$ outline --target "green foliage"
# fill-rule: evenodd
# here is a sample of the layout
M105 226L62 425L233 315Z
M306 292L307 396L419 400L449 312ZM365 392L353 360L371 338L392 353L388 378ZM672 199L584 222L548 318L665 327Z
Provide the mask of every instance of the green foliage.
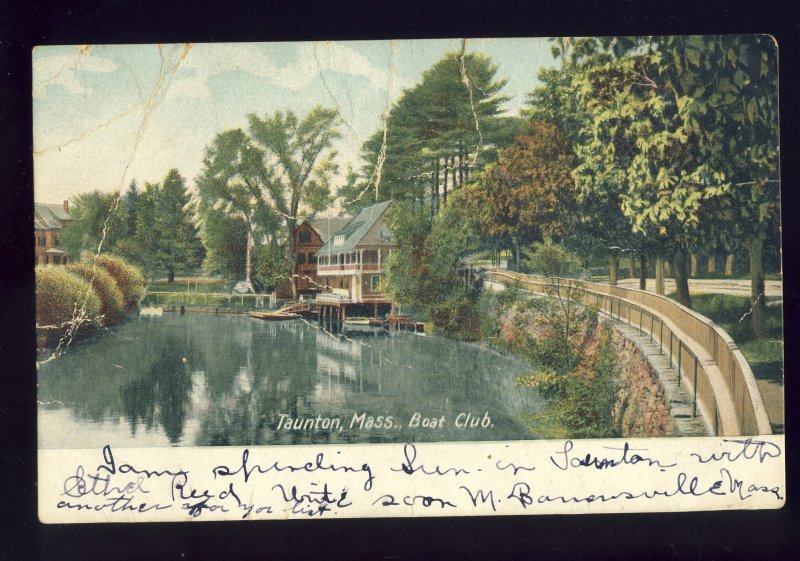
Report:
M59 338L69 331L76 332L86 332L100 324L100 299L87 281L63 267L51 266L37 266L35 271L36 281L36 327L50 341Z
M559 277L564 278L574 276L581 268L581 261L577 256L567 250L562 246L554 243L548 239L544 243L536 242L533 246L533 251L526 251L526 265L534 272L549 277Z
M217 134L211 145L207 147L202 169L197 181L197 206L200 218L202 235L210 254L205 265L212 270L219 270L231 275L238 274L242 262L245 280L253 281L253 261L249 257L257 240L265 239L270 244L286 238L290 245L288 252L292 255L294 239L292 234L303 204L313 212L326 208L332 200L331 183L338 169L334 161L336 153L330 146L338 137L339 116L335 110L315 106L301 119L291 111L280 111L261 117L254 114L248 115L249 134L240 129L227 130ZM241 259L223 255L226 250L239 245L239 229L234 221L240 221L245 227L246 242L238 250L245 256ZM224 232L227 220L237 232Z
M92 264L97 265L106 269L115 282L122 295L124 309L126 313L130 313L136 310L144 294L144 278L140 271L119 257L104 254L87 256L85 260Z
M202 267L207 271L230 280L245 278L246 270L246 254L248 231L247 225L243 219L231 217L221 211L206 207L202 212L203 220L200 233L207 253Z
M611 339L610 329L603 328L599 336L600 340L595 353L588 357L584 357L584 370L576 375L566 377L562 391L557 399L560 418L571 438L605 438L620 437L619 431L613 421L613 410L618 390L618 375L616 369L615 351Z
M469 174L495 158L497 147L508 142L520 128L521 120L501 116L503 103L509 99L500 93L507 81L496 79L497 67L485 54L459 52L448 53L423 73L421 82L403 92L389 112L386 131L382 128L374 132L363 145L361 157L364 163L359 181L349 181L338 194L344 200L349 211L353 212L376 201L417 199L420 203L430 192L434 211L439 199L434 189L444 190L444 182L448 181L448 192L461 187L468 179Z
M543 350L537 352L538 359L544 361L543 368L535 372L518 377L515 381L517 385L537 390L548 402L545 415L530 419L535 425L534 430L550 429L557 438L607 438L621 436L613 420L613 410L619 389L615 353L609 328L592 326L587 332L591 344L586 344L578 353L559 348L558 344L552 340L546 340L538 344ZM556 368L547 367L548 362Z
M107 326L117 325L124 317L124 307L122 294L113 278L106 269L86 262L67 264L66 269L87 281L100 300L100 308L99 312L102 317L102 325Z
M461 259L472 251L475 245L475 236L468 223L463 217L463 207L455 197L430 223L427 213L416 211L410 203L395 203L387 213L387 221L396 245L387 264L386 291L399 303L412 306L420 311L434 323L435 328L445 334L477 339L479 332L479 322L477 316L477 300L480 293L480 283L468 280L466 272L461 269Z
M72 206L73 221L64 228L60 241L76 261L84 251L116 254L136 264L149 274L166 273L173 277L176 269L189 269L199 266L203 256L203 248L193 224L194 218L189 202L184 179L173 168L164 179L163 185L147 183L141 192L134 180L124 196L96 191L80 195L74 199Z
M66 224L59 237L60 241L73 260L77 260L82 251L111 251L124 239L129 235L125 208L120 202L120 198L117 193L104 193L96 190L91 192L78 195L72 201L70 207L70 213L73 219Z
M287 234L291 236L302 201L308 203L314 211L323 209L330 197L330 180L338 169L333 160L336 153L331 148L334 141L341 137L339 130L340 119L336 110L316 105L301 119L291 111L277 111L261 118L254 114L248 115L251 137L263 153L263 163L268 173L268 179L265 183L276 208L286 220Z
M166 272L170 281L174 279L175 271L196 268L203 259L204 250L193 221L192 213L188 210L189 198L184 179L174 167L165 176L157 197L154 218L154 231L156 252L154 256L158 270Z
M285 247L274 244L266 244L258 247L256 251L255 260L254 281L258 290L262 292L273 292L282 281L286 281L292 273L292 261L287 256Z

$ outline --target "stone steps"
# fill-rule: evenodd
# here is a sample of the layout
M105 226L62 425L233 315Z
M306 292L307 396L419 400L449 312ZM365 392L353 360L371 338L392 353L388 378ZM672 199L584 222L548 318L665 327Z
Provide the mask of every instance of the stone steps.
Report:
M661 352L657 344L650 341L649 337L645 335L636 328L625 323L602 314L600 319L605 324L610 326L636 345L640 351L656 372L664 389L667 402L676 432L675 436L708 436L709 433L703 420L698 413L695 415L692 397L688 389L677 381L677 369L670 365L669 356Z

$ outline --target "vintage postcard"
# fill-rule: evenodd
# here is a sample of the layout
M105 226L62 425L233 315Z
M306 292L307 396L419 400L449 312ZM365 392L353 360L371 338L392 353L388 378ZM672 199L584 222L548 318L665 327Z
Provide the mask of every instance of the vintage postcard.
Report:
M785 503L783 340L777 43L768 35L405 40L342 42L46 46L33 51L39 518L46 523L594 513L779 508Z

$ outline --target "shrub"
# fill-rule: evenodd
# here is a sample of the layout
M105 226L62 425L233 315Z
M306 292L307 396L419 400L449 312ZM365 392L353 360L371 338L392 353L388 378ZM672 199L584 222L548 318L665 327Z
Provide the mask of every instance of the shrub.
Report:
M81 262L67 265L66 269L88 281L99 298L103 325L110 326L118 323L124 318L124 306L122 294L114 280L105 268Z
M62 336L72 328L78 333L89 331L99 324L100 300L87 281L62 267L50 266L37 266L35 271L36 275L36 320L37 328L48 341Z
M429 313L435 331L448 336L460 338L466 340L476 340L480 338L480 318L478 312L478 305L476 299L465 293L457 293L430 306Z
M124 309L127 314L136 310L144 294L144 287L145 281L143 275L139 270L118 257L105 254L92 256L90 261L106 269L117 285L122 295Z

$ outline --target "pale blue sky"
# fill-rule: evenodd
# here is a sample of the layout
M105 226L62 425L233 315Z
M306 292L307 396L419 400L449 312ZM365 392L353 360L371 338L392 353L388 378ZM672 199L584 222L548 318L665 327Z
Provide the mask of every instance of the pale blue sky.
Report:
M342 173L350 162L357 170L360 165L358 154L362 142L381 125L381 115L386 101L391 41L197 44L191 45L135 45L39 47L33 51L34 163L35 200L54 203L92 189L108 191L125 189L133 177L140 183L160 180L171 167L177 167L192 185L201 168L204 151L216 133L229 128L246 127L247 113L265 114L288 108L301 115L317 103L338 109L345 122L337 147ZM539 67L556 65L547 39L468 39L467 50L485 52L499 66L498 77L507 79L508 114L517 114L535 83ZM422 73L447 52L460 48L460 40L403 40L395 43L395 68L390 95L394 101L402 90L418 82Z

